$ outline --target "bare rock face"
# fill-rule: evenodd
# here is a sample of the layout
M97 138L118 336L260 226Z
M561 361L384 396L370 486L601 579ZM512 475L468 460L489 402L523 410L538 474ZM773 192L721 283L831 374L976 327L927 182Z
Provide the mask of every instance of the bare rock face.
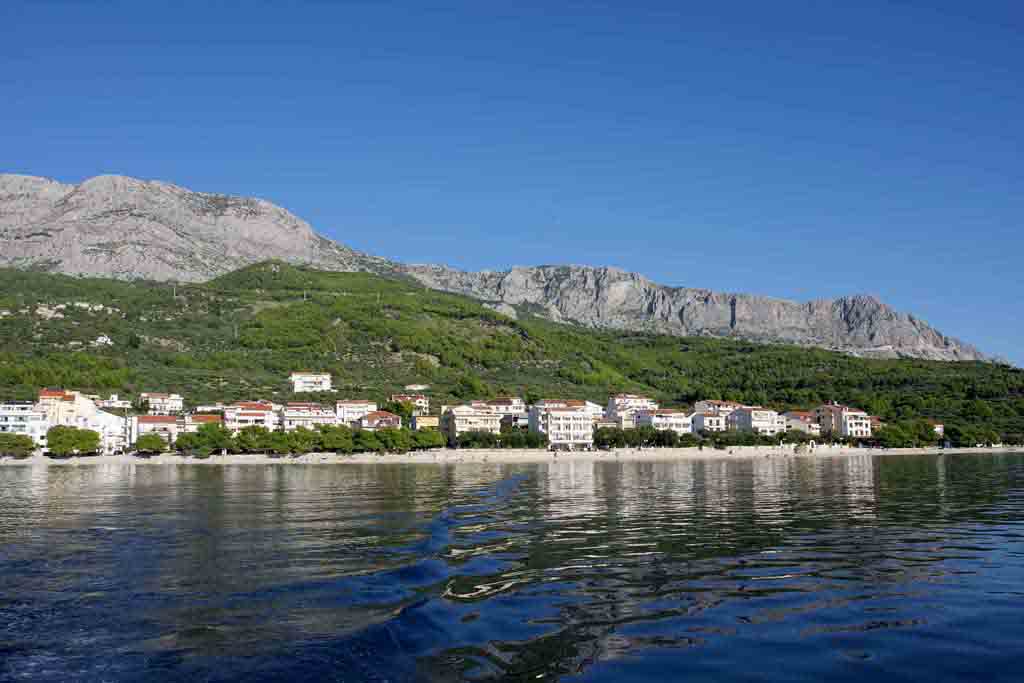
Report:
M132 279L203 281L253 263L274 258L334 271L364 271L410 277L432 288L471 296L504 313L529 312L554 320L601 328L653 331L679 335L708 335L824 347L855 354L888 357L906 356L942 360L989 360L974 347L945 336L912 316L897 312L872 297L860 296L802 303L744 294L731 294L658 285L640 275L616 269L569 266L516 267L504 272L467 273L442 266L407 266L357 252L317 234L310 225L280 207L263 200L195 192L167 183L103 175L73 186L38 177L0 174L0 266L45 269L67 274Z
M263 200L194 192L166 183L115 176L98 176L77 185L66 185L45 178L0 174L0 265L44 268L68 274L131 279L202 281L267 258L310 264L329 270L370 270L374 260L316 234L308 224L283 209Z

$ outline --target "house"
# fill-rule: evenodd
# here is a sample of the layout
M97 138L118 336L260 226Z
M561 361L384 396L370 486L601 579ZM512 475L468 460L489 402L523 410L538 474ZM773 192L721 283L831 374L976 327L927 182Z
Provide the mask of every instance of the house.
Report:
M647 397L631 394L617 394L609 398L605 413L606 417L619 420L623 429L633 428L635 413L641 410L656 410L660 407L655 401Z
M542 401L531 407L529 414L529 431L546 434L550 449L563 450L590 450L593 446L594 419L585 405L556 406L557 401ZM585 402L573 402L581 404Z
M140 401L147 406L147 412L151 415L174 415L182 412L184 408L184 402L183 397L177 394L155 393L145 392L140 395Z
M223 416L219 414L207 414L198 413L194 414L188 414L179 420L179 432L186 433L194 433L198 431L199 427L205 424L210 424L223 425Z
M364 400L341 400L336 402L336 423L349 426L357 426L359 422L362 418L370 413L377 411L378 407L376 402Z
M110 394L109 398L96 400L95 402L97 406L102 409L115 410L127 410L132 408L131 401L120 399L118 394Z
M851 438L870 438L872 434L872 418L865 411L833 402L818 407L814 413L820 426L822 435L827 435Z
M0 433L21 435L30 437L37 446L45 445L47 432L49 428L45 412L30 401L15 401L13 402L0 402Z
M413 415L425 415L429 413L430 402L428 397L422 394L393 394L390 400L396 403L408 403L413 405Z
M765 436L773 436L785 431L786 421L776 411L760 407L745 406L731 411L726 418L727 427L731 430L753 432Z
M231 433L236 433L245 427L258 426L271 431L276 430L278 423L277 408L273 404L261 401L254 401L250 402L240 402L224 407L224 425Z
M717 416L726 417L735 410L744 406L739 403L731 401L715 400L703 400L697 402L694 406L694 413L707 414Z
M132 418L135 423L134 434L134 440L136 443L141 436L148 434L155 434L159 436L170 446L176 441L181 430L178 417L170 415L143 415Z
M692 417L683 409L667 409L663 408L654 410L641 410L636 412L634 420L636 428L647 426L659 431L672 431L680 435L693 433Z
M335 411L328 409L319 403L310 403L292 402L286 404L280 412L279 421L284 431L292 431L300 427L308 429L315 429L319 425L332 425L337 424L337 416Z
M412 417L412 429L417 430L439 430L440 426L440 417L436 416L422 415Z
M818 423L814 412L804 411L788 411L782 415L786 422L786 427L787 431L800 431L813 436L819 436L821 433L821 427Z
M448 406L441 419L441 429L453 443L462 434L469 432L486 432L494 434L500 434L501 416L489 410L480 409L472 405Z
M359 428L368 431L376 431L381 429L392 428L396 429L402 427L401 417L392 413L385 411L375 411L363 416L359 421Z
M484 402L485 406L490 410L500 415L517 415L527 413L527 407L522 398L516 397L500 397L498 398L489 400Z
M290 379L293 386L293 393L328 392L333 391L332 386L332 376L328 373L320 373L304 371L291 372Z
M723 432L727 430L726 420L726 416L713 412L695 412L691 415L693 431L699 433Z
M43 389L39 392L38 408L45 414L48 427L59 426L66 426L93 431L100 435L101 452L105 454L114 453L126 447L131 435L131 422L124 417L111 414L98 409L95 402L80 392L74 391Z

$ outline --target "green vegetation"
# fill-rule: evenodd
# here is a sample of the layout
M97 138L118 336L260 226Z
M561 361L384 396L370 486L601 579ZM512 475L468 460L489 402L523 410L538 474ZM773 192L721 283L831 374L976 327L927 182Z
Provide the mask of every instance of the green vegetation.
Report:
M22 434L0 433L0 457L10 457L21 458L30 456L35 449L35 444L32 438Z
M514 430L496 434L485 432L466 432L459 435L454 446L459 448L522 449L535 449L546 448L548 444L546 435L534 432L527 432L520 430Z
M54 426L47 431L47 449L50 455L61 457L76 455L91 455L99 452L101 443L99 434L95 431L65 426Z
M139 453L156 454L161 453L167 450L167 443L158 434L148 433L140 436L136 443L135 448Z
M254 426L243 428L234 438L222 425L201 425L196 433L181 434L176 441L175 448L184 454L205 456L217 451L282 455L300 455L312 452L355 453L359 452L404 453L409 451L443 447L445 443L443 436L437 431L413 431L406 429L385 429L378 431L353 430L346 426L322 425L316 430L300 428L288 432L270 431L262 427Z
M528 315L514 321L468 298L433 291L407 281L355 273L330 273L270 262L245 268L205 284L185 285L72 278L34 272L0 271L0 343L0 398L32 398L40 386L75 388L97 393L117 392L133 398L143 391L181 392L192 403L259 398L290 401L288 374L297 368L332 372L338 394L302 395L301 399L371 398L381 404L408 383L430 384L433 405L514 393L527 399L558 397L605 401L609 393L625 391L648 394L667 405L687 405L703 398L729 399L783 409L808 408L831 399L856 406L897 425L929 418L946 424L949 434L996 434L1005 441L1024 433L1024 372L1013 367L975 362L948 363L913 360L867 360L821 350L723 340L595 330L551 323ZM89 346L103 334L114 344Z

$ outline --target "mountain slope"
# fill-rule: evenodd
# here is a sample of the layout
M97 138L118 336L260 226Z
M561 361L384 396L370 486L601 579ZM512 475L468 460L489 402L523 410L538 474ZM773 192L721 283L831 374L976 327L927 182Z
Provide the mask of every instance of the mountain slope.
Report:
M196 283L269 258L335 271L361 271L412 278L431 288L475 297L504 312L529 311L554 320L601 328L643 330L680 335L724 336L757 341L793 343L876 357L913 357L940 360L987 360L986 356L972 346L946 336L911 315L899 313L874 298L861 296L801 303L753 295L667 287L618 269L571 266L545 266L497 272L466 273L441 266L407 266L361 253L320 236L303 220L264 200L194 192L173 184L103 175L72 186L32 176L0 175L0 265L77 275Z

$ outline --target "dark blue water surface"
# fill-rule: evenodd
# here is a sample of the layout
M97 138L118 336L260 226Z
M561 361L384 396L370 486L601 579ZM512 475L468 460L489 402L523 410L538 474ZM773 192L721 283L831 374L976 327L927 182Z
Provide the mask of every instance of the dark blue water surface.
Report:
M0 467L0 680L183 681L731 680L752 681L1024 681L1024 457L968 456L565 463L545 465L357 465Z

